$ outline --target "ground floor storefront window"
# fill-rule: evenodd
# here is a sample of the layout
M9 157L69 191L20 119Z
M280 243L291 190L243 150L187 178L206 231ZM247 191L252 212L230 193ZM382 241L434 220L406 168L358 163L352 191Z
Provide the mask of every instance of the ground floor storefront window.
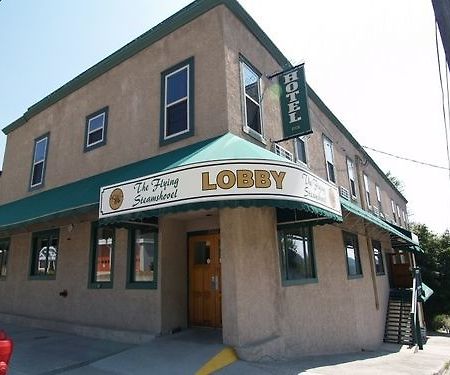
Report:
M128 269L127 278L127 288L156 288L157 280L157 252L158 234L157 229L151 228L129 229Z
M48 278L50 279L55 278L56 274L57 259L58 255L59 230L51 230L49 231L37 232L32 235L32 257L30 271L30 278Z
M317 280L316 269L315 265L313 244L312 227L308 226L294 225L278 226L278 237L281 260L282 276L283 284L287 285L315 281Z
M114 228L108 227L99 227L96 223L92 225L91 265L90 270L90 286L94 288L112 288L113 278L113 267L114 245Z

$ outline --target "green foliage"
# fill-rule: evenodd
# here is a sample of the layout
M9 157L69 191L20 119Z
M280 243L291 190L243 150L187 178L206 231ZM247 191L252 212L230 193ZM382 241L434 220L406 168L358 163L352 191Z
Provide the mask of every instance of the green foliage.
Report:
M432 321L432 329L436 331L441 330L445 331L446 333L450 333L450 315L440 314L434 317Z
M421 269L422 279L428 286L434 290L434 294L424 305L426 316L428 322L433 322L433 318L437 315L442 314L450 315L450 233L448 230L440 235L436 234L429 230L427 226L423 224L415 224L411 230L418 235L421 247L425 253L416 255L418 265Z
M404 192L404 185L402 181L391 173L392 172L388 171L387 170L386 175L395 187L402 193Z

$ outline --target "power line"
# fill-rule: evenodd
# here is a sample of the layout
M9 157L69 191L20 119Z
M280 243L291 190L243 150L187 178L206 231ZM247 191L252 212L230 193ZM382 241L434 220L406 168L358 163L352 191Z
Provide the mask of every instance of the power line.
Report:
M383 151L378 150L367 146L361 146L366 149L367 149L383 154L399 159L408 161L427 166L441 169L448 170L450 171L450 168L437 165L412 159L396 155Z
M449 170L449 180L450 178L450 157L449 142L447 124L447 118L445 108L445 98L443 84L442 79L441 68L439 48L438 37L438 25L436 20L435 23L435 37L437 57L438 63L438 67L440 83L441 88L442 100L442 105L444 120L444 124L446 140L446 148L449 168L445 168ZM447 95L449 94L448 87L448 81L447 68L446 66L447 86Z

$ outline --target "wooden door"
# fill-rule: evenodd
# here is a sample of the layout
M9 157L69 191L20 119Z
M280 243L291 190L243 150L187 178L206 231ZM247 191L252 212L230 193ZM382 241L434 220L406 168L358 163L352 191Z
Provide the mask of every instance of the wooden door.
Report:
M222 323L221 314L221 276L220 257L219 234L209 234L205 235L197 235L189 237L189 315L190 325L197 326L221 327Z

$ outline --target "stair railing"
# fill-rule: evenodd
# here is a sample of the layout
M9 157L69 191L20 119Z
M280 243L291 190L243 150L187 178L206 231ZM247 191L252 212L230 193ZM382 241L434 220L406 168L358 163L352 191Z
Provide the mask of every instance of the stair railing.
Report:
M413 270L413 278L412 299L412 303L410 315L411 317L411 328L414 334L413 336L414 340L414 344L418 345L419 349L423 351L423 345L421 333L420 323L418 313L418 299L420 292L421 294L422 286L420 270L417 266Z

